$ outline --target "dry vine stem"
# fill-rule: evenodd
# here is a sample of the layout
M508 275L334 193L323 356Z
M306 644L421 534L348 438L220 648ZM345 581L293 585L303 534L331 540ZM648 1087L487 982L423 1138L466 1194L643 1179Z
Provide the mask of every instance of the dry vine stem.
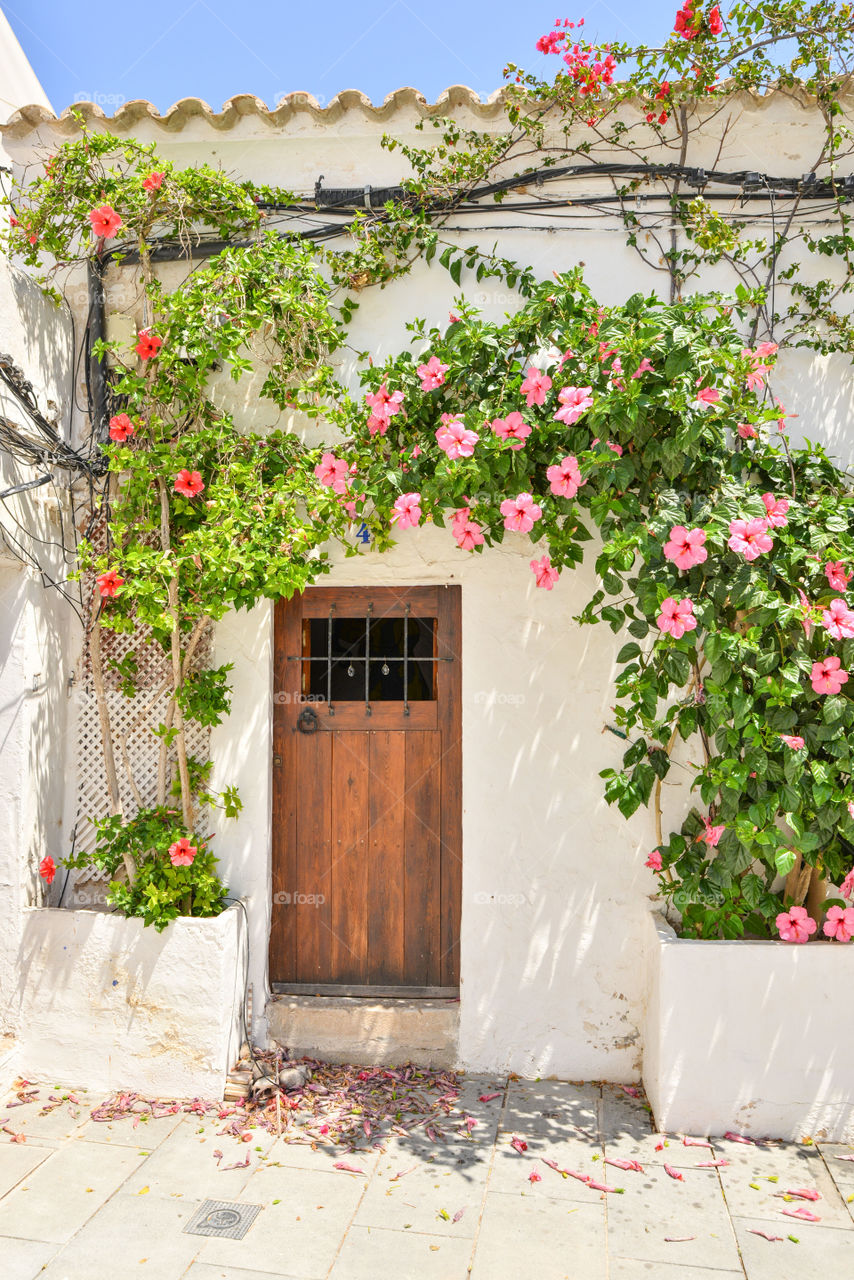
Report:
M168 590L169 611L172 622L171 641L170 645L172 666L173 692L170 707L176 734L176 746L181 793L183 820L188 831L192 830L194 817L186 745L186 739L183 714L178 695L182 686L183 670L181 655L181 645L178 602L178 582L177 573L170 580ZM171 540L169 526L169 499L165 481L161 476L159 483L161 506L161 543L163 551L168 554L171 550Z

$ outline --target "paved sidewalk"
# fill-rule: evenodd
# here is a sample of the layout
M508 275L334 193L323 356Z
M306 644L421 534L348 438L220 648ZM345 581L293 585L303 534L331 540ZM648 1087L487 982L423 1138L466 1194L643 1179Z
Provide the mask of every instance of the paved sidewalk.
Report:
M215 1112L97 1123L89 1114L100 1100L81 1093L40 1115L51 1090L42 1087L38 1099L15 1108L0 1100L0 1277L7 1280L122 1280L137 1276L160 1280L445 1280L643 1280L726 1280L815 1280L854 1274L854 1148L714 1141L714 1150L653 1134L644 1104L618 1087L464 1077L448 1140L394 1136L350 1153L338 1147L299 1145L257 1128L245 1143L223 1133L223 1119ZM183 1229L205 1199L262 1206L243 1241L184 1234ZM595 1190L564 1168L623 1192ZM814 1223L785 1215L801 1207L821 1218ZM605 1160L638 1161L644 1171L622 1170ZM817 1199L783 1199L789 1189L816 1193Z

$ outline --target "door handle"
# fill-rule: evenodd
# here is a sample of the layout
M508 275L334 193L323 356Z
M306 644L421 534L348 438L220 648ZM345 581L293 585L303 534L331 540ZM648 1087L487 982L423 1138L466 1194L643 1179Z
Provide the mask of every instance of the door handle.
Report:
M316 732L319 726L319 722L316 712L310 708L306 708L300 714L297 720L297 728L300 733L307 734Z

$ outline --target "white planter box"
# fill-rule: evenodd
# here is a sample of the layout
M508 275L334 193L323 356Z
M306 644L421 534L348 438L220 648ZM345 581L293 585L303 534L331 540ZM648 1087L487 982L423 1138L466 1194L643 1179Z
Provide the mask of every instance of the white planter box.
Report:
M680 939L660 916L651 915L648 936L648 1000L645 1014L643 1080L659 1129L681 1133L719 1135L729 1130L751 1136L798 1140L808 1136L836 1142L854 1142L854 1022L850 1015L851 993L854 989L854 944L812 943L798 945L772 941L697 941Z
M103 1091L120 1089L158 1096L221 1098L228 1069L238 1056L246 966L245 912L235 904L219 916L211 919L177 918L160 934L139 920L96 911L35 908L25 911L16 985L5 1013L7 1022L17 1028L16 1069L31 1079Z

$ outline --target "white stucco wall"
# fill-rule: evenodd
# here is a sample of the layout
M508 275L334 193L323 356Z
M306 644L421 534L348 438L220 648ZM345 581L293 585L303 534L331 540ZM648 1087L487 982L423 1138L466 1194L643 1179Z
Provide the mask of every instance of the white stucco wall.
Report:
M777 941L711 942L680 938L655 914L646 921L649 950L649 999L644 1028L643 1080L660 1131L721 1135L731 1130L757 1139L770 1137L792 1141L854 1142L854 1023L840 1014L840 1000L854 982L854 948L829 942L801 947Z
M237 1058L243 1036L241 1029L246 936L242 909L237 903L213 919L178 918L160 934L140 921L94 910L25 910L16 967L20 980L13 1000L19 1039L14 1062L29 1078L100 1090L128 1089L150 1095L221 1097L229 1068Z
M533 547L525 538L508 537L502 547L474 557L456 551L449 533L429 527L404 533L393 553L339 561L327 584L461 583L463 615L463 787L464 821L460 1060L467 1068L627 1080L639 1077L646 982L642 955L654 878L642 865L654 838L650 815L640 812L629 824L604 804L599 770L619 762L624 746L603 728L611 719L613 660L620 643L606 627L580 629L572 620L596 587L591 567L565 574L554 593L536 591L529 567ZM165 127L140 107L121 112L115 126L157 146L175 164L219 163L233 173L310 194L321 172L328 187L394 183L401 177L401 157L379 147L384 130L422 146L433 134L414 131L421 108L405 95L382 115L370 114L353 96L325 116L301 109L265 117L247 100L215 123L193 104L177 109ZM233 662L234 714L212 734L216 784L237 783L245 806L239 820L219 822L215 845L231 892L247 897L256 1036L263 1036L270 901L272 666L272 607L267 603L218 624L215 660ZM547 275L583 261L587 282L605 304L659 283L616 232L599 222L554 223L491 206L448 239L487 245ZM850 456L854 384L847 361L794 351L782 357L774 387L791 415L790 437L824 439L839 458ZM796 100L739 101L718 166L800 174L813 163L819 132L817 117ZM405 280L363 293L351 343L380 358L407 345L406 321L414 314L443 325L458 290L441 267L421 265ZM294 426L316 441L320 430L294 421L257 396L257 383L247 380L235 390L224 375L222 395L251 427ZM69 130L29 112L4 133L16 165L30 161L39 145L52 148ZM492 319L514 306L514 296L503 284L464 282L467 294ZM500 117L461 106L457 114L465 127L500 127ZM711 166L717 144L717 127L692 159ZM132 272L127 272L122 304L133 315ZM357 385L352 357L344 355L341 372ZM554 183L549 194L567 194L569 188ZM725 285L712 274L704 283Z
M51 486L0 501L0 1058L3 1037L13 1038L18 1029L9 1001L17 983L17 953L25 907L44 900L44 887L38 876L38 862L49 852L57 862L68 846L65 824L67 678L73 669L80 638L74 635L71 612L54 590L45 590L39 573L16 560L4 535L37 553L52 579L64 579L68 570L59 552L62 519L68 534L67 508L62 510L61 473L59 490ZM45 299L29 277L0 257L0 351L9 353L31 382L40 407L47 412L53 403L65 428L70 420L68 401L72 352L70 317ZM43 474L44 469L14 462L0 453L0 491ZM0 414L28 430L27 416L14 395L0 383ZM9 159L0 145L0 165Z

